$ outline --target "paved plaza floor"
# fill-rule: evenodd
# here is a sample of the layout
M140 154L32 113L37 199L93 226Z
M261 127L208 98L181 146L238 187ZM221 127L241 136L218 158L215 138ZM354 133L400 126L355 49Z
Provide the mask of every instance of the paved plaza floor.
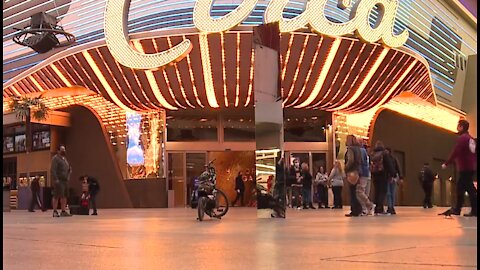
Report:
M52 211L30 213L18 210L3 214L3 267L10 270L49 269L67 270L114 269L168 269L309 269L390 269L477 269L477 218L457 217L450 219L436 215L445 208L426 209L410 207L398 207L396 216L376 216L349 218L344 216L348 209L288 210L286 219L257 219L256 208L232 208L222 220L196 221L196 211L192 209L117 209L99 210L99 216L77 216L52 219Z

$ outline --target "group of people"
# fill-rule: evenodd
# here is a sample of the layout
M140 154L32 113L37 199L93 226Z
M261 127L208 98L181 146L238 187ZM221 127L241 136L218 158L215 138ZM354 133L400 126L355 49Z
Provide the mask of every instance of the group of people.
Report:
M51 174L53 186L52 197L53 217L69 217L72 215L66 211L67 205L67 199L69 196L69 182L72 172L72 168L66 157L66 149L63 145L59 147L57 152L52 159L51 164ZM82 181L82 199L87 200L93 209L92 215L97 215L96 197L100 189L99 182L93 177L85 175L78 180ZM46 212L46 204L41 202L39 194L40 191L39 178L35 176L30 186L32 194L31 202L28 211L33 213L35 205L38 205L41 210ZM57 209L60 201L61 212L59 213Z

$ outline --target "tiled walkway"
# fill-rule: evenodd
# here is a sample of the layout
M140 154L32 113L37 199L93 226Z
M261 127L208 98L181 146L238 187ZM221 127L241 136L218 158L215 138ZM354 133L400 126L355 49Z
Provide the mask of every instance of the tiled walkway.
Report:
M196 211L192 209L119 209L99 210L99 216L77 216L62 218L51 218L52 211L44 213L40 212L14 211L3 214L3 269L15 270L44 269L80 270L101 269L169 269L309 269L386 269L390 270L405 269L477 269L477 219L464 217L445 218L435 215L444 208L427 209L407 207L397 207L397 216L360 217L354 218L343 217L346 210L288 210L286 219L257 219L256 210L251 208L232 208L222 220L196 221Z

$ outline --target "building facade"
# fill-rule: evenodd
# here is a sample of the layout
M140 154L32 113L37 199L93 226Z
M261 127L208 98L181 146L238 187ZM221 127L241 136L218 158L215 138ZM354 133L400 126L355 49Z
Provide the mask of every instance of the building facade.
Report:
M247 190L253 189L255 176L255 124L253 80L255 56L252 49L252 28L268 21L280 21L281 90L284 110L284 150L288 158L297 157L309 164L313 173L320 165L330 170L335 159L344 159L346 134L353 134L373 145L378 139L391 146L405 176L405 182L398 190L398 205L421 205L422 192L416 175L424 162L430 162L436 171L447 157L454 141L458 119L467 118L472 124L472 133L476 138L476 18L458 2L429 0L379 1L375 7L365 7L367 1L353 1L352 6L343 8L334 1L283 1L215 1L210 9L211 1L111 1L11 1L4 3L4 59L3 70L4 124L4 178L10 177L17 183L19 207L23 207L25 189L30 185L26 175L42 175L44 187L50 186L49 161L57 146L65 143L73 168L72 189L79 190L78 176L89 173L100 179L104 195L98 198L100 207L184 207L187 203L192 179L199 175L209 160L216 159L219 185L232 200L234 178L239 170L244 171ZM31 15L42 10L56 17L65 30L76 36L74 45L40 54L12 42L15 29L29 26ZM26 136L25 125L14 116L9 107L12 97L33 97L39 96L52 111L46 121L33 121L32 136ZM455 175L452 169L440 172L434 196L436 205L448 205ZM165 67L148 66L154 54L157 60L170 59ZM25 140L32 140L32 152L25 153ZM408 36L404 42L395 44L406 32ZM383 35L382 39L371 39L379 33ZM253 194L247 194L246 202L252 200Z

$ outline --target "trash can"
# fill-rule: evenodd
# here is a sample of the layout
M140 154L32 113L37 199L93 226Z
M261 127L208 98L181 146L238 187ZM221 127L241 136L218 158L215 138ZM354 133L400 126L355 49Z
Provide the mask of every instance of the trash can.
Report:
M8 186L3 186L3 212L9 212L11 211L10 200L10 187Z

